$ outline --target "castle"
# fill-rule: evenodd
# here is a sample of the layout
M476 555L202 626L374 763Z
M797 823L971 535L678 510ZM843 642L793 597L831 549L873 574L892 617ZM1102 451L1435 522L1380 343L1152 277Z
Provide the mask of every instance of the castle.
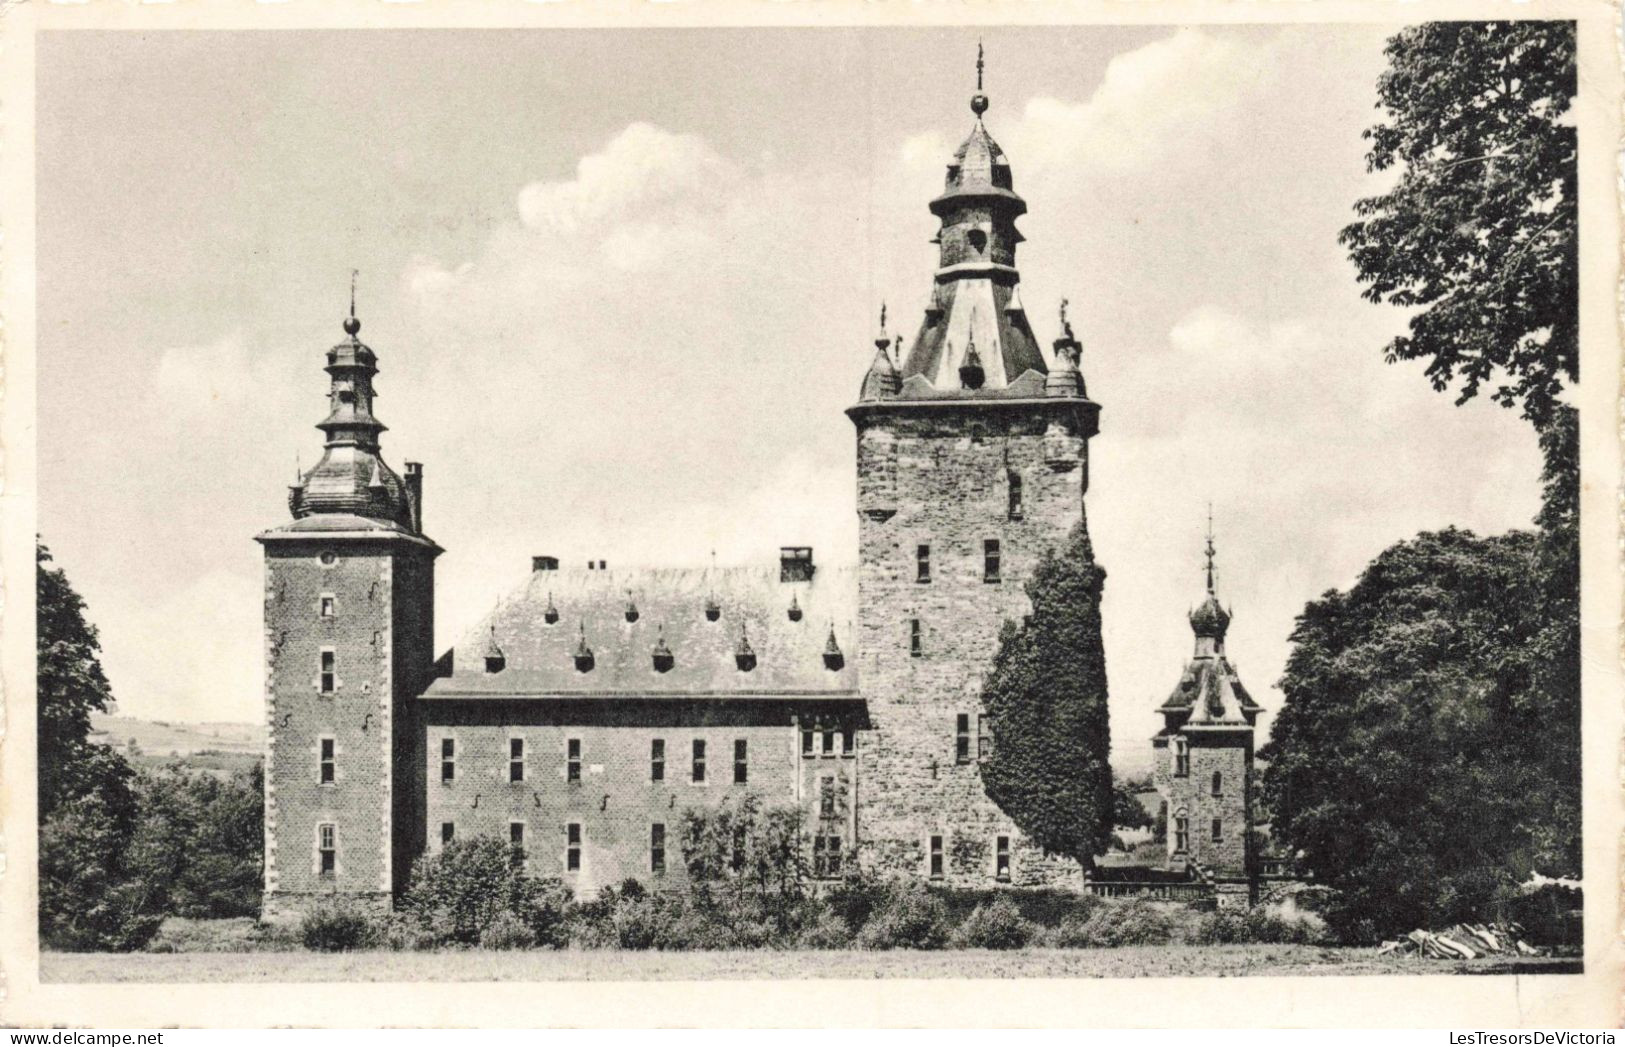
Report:
M948 165L944 192L930 202L941 253L929 306L908 351L883 329L849 418L856 431L859 543L856 569L828 568L799 546L762 568L622 570L602 561L567 566L545 554L478 627L437 660L433 646L434 565L441 548L424 533L424 470L409 461L402 477L383 461L373 402L377 363L352 309L343 340L326 353L331 404L322 459L289 488L292 521L263 533L267 704L265 916L286 918L331 894L383 908L405 887L414 857L465 836L495 836L521 846L527 870L586 893L629 877L677 882L685 875L679 841L683 811L747 794L802 807L814 875L834 880L855 868L961 886L1083 884L1080 865L1036 848L984 794L978 769L991 741L979 694L1003 622L1030 611L1024 585L1041 557L1083 520L1090 442L1101 410L1086 394L1079 344L1066 321L1046 356L1020 299L1016 220L1026 211L1006 158L981 121L989 102L979 91L970 103L977 122ZM1199 643L1154 742L1169 828L1166 873L1246 887L1254 706L1222 656L1228 616L1212 593L1211 559L1208 599L1191 618Z

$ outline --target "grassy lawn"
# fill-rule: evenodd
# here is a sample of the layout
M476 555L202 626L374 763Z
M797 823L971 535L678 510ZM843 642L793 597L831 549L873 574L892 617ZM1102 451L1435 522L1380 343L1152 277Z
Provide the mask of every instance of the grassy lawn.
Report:
M689 952L572 951L404 953L377 951L330 954L302 952L209 952L161 954L82 954L42 952L41 981L67 983L130 982L323 982L608 980L613 981L799 978L963 978L1193 976L1297 976L1377 974L1491 974L1580 973L1579 959L1482 958L1471 962L1376 956L1373 950L1296 945L1235 945L1231 946L1153 946L1072 950L885 952L843 951L795 952L761 951Z

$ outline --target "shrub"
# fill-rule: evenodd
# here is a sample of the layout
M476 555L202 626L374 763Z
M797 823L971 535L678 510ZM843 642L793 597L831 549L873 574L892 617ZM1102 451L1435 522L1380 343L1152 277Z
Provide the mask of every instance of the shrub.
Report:
M421 922L415 914L404 912L391 912L374 922L371 929L371 939L378 947L396 951L421 951L433 949L438 943L438 936Z
M514 914L505 912L499 915L482 930L479 944L482 948L496 950L528 949L536 946L537 940L535 932Z
M300 923L299 940L308 949L327 952L348 951L364 947L370 940L370 923L364 914L340 902L335 902L318 907L305 914Z
M990 949L1018 949L1027 945L1033 938L1034 926L1022 917L1014 903L1006 898L1000 898L989 904L977 906L953 934L953 942L956 947Z
M858 944L863 948L880 950L897 948L920 949L939 949L946 944L948 936L946 905L918 884L894 886L883 906L874 912L858 937Z
M1168 912L1142 898L1126 902L1102 902L1086 916L1077 915L1066 917L1052 938L1056 946L1066 948L1097 947L1114 947L1126 945L1167 944L1172 938L1174 920Z
M803 925L794 943L796 947L804 949L840 949L849 947L853 941L853 934L846 920L832 910L826 908L813 919Z
M422 856L415 864L402 909L439 943L480 944L487 929L502 916L510 916L530 931L536 944L555 948L566 942L570 892L558 881L526 876L511 844L488 836L450 842L439 853Z
M1521 925L1526 940L1533 944L1551 947L1578 948L1583 942L1582 891L1552 882L1508 898L1501 907L1502 918Z
M884 882L865 876L855 876L846 880L823 896L823 902L831 912L844 922L850 933L856 934L862 930L877 909L882 908L890 894L890 886Z

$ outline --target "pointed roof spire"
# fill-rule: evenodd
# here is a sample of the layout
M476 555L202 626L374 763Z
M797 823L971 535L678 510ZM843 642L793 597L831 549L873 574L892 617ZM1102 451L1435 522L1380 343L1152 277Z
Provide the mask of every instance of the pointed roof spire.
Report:
M1214 574L1214 560L1215 554L1212 505L1211 500L1208 505L1208 520L1205 555L1206 559L1206 582L1207 592L1211 595L1215 593Z
M343 325L343 329L350 338L354 341L362 325L357 317L356 304L356 286L359 273L358 269L352 269L352 276L350 284L350 304L349 315Z
M1215 552L1212 517L1212 509L1210 503L1204 554L1205 558L1206 598L1189 616L1193 630L1198 638L1213 638L1221 644L1232 616L1220 604L1215 593Z
M976 94L971 99L970 106L979 122L991 103L983 92L984 53L982 43L979 39L976 64L977 76Z
M891 343L885 334L886 306L882 301L878 333L874 342L877 352L860 390L860 400L874 400L897 395L901 388L901 378L888 350Z
M975 390L981 387L985 381L985 372L975 345L974 337L976 322L976 314L973 307L970 317L965 354L959 368L961 383L964 388Z

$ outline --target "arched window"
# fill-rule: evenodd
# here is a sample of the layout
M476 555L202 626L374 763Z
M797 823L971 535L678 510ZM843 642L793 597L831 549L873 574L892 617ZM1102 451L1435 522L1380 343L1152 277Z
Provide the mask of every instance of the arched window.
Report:
M1215 771L1212 776L1211 781L1211 795L1217 797L1222 795L1222 776L1220 772Z

